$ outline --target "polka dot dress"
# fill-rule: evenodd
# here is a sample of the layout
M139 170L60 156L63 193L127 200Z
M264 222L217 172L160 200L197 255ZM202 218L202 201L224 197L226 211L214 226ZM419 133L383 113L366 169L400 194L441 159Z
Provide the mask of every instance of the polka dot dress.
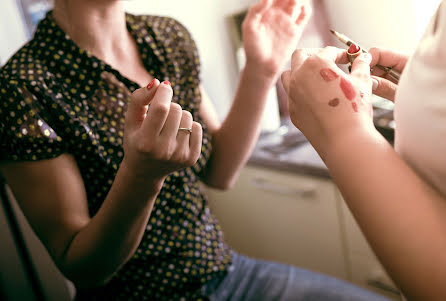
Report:
M86 186L90 215L95 215L106 197L123 157L123 138L124 118L129 100L129 93L140 87L110 66L76 45L56 24L50 12L40 24L33 39L13 56L0 72L0 160L17 161L33 161L54 158L63 153L70 153L76 160ZM225 243L218 223L210 212L205 199L199 188L199 178L211 153L211 140L204 124L202 155L196 165L169 175L157 199L144 236L135 254L114 276L106 286L87 291L79 291L78 300L194 300L205 299L201 294L201 288L207 281L224 277L230 264L231 250ZM196 47L187 30L175 20L164 17L127 15L127 26L138 45L143 62L150 73L158 79L171 81L174 92L174 101L193 114L195 120L201 121L198 112L201 99L198 91L200 66Z

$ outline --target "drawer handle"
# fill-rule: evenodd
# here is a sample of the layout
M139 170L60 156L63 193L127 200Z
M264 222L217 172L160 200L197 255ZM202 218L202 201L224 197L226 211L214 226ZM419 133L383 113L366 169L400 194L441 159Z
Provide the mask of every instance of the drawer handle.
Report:
M366 282L370 286L380 290L400 296L401 294L399 290L390 285L383 282L379 280L372 279Z
M270 182L266 179L259 177L254 177L251 182L251 185L256 188L268 192L277 193L283 195L293 196L297 197L312 198L316 196L316 189L314 186L298 189Z

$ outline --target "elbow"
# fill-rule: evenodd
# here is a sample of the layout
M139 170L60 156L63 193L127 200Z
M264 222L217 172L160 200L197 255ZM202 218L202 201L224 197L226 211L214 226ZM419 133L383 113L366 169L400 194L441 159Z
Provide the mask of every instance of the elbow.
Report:
M107 285L112 278L112 276L108 277L110 278L102 279L87 279L90 277L67 277L75 286L77 289L88 290L100 287Z
M104 257L100 260L96 260L93 262L84 259L72 260L74 259L68 260L66 252L63 257L60 258L60 260L55 262L61 273L77 287L75 288L87 290L103 286L109 283L123 264L117 265L116 262L108 260Z
M218 190L225 191L229 190L233 188L236 182L236 177L230 177L226 178L221 178L207 179L204 181L207 186L214 189Z
M76 288L80 289L87 290L99 287L104 286L109 283L115 274L115 273L86 273L84 269L82 272L78 270L77 271L71 270L61 270L64 276L74 284Z

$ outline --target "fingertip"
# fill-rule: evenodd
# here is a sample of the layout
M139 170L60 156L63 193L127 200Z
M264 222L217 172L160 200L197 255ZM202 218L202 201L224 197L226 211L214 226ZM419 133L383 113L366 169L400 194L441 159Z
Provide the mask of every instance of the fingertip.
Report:
M132 94L132 100L138 104L143 106L147 105L152 101L154 94L155 94L160 83L157 79L153 79L148 85L135 90Z
M370 75L370 65L372 58L372 56L368 53L361 53L354 61L352 65L352 74L361 74Z
M196 129L200 132L202 132L202 126L199 122L195 121L193 121L192 125L194 130L195 129Z
M371 77L372 79L372 91L376 91L379 85L379 81L373 76Z
M283 72L281 76L282 83L284 88L288 95L289 88L289 84L291 72L290 70L286 70L288 71Z
M305 3L301 6L299 15L296 21L296 24L299 25L304 25L307 23L310 18L312 14L312 8L310 4L309 3Z
M368 52L372 57L371 64L369 65L374 66L378 63L380 55L380 51L379 48L373 47L371 48L370 48Z
M165 80L166 81L161 82L158 87L156 94L163 93L163 94L166 93L172 97L173 96L173 92L172 85L170 82Z
M366 63L370 65L370 64L372 60L372 56L371 54L366 52L367 53L363 53L358 57L361 59Z
M193 121L192 126L192 130L190 142L190 146L195 150L197 154L196 154L198 157L201 151L202 139L203 132L201 124L195 121Z

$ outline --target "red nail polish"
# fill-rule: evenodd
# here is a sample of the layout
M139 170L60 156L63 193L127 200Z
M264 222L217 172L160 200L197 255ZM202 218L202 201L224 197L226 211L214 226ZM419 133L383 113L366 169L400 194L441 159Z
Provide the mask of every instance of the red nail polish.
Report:
M171 83L168 81L164 81L163 84L171 86Z
M148 90L152 89L155 83L156 79L153 79L147 86L147 90Z

